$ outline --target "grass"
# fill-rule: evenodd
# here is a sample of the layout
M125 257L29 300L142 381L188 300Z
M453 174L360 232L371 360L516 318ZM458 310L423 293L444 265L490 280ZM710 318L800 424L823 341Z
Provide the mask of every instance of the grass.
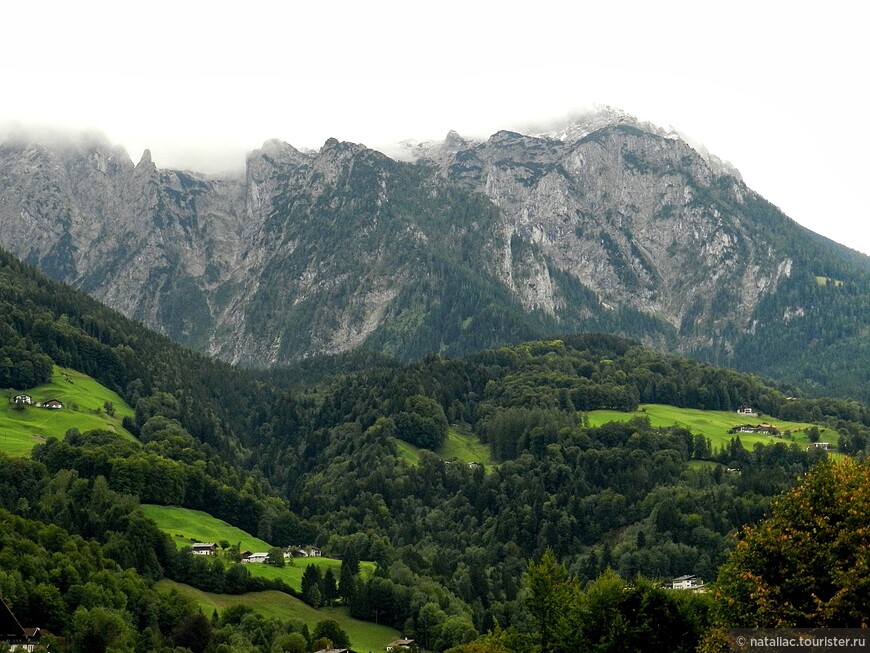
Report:
M349 615L347 608L328 608L314 609L298 599L277 591L268 591L236 595L228 595L208 593L183 584L167 580L162 580L154 585L158 591L169 593L172 589L196 602L208 618L216 608L219 613L231 606L242 605L249 607L263 616L284 621L299 619L308 625L312 632L318 622L327 619L334 619L349 636L353 650L362 652L373 651L383 651L388 643L400 637L400 632L389 627L355 619Z
M781 433L791 431L791 437L778 437L761 434L739 434L742 444L749 450L756 443L769 444L777 442L794 443L803 446L809 445L810 441L807 431L814 425L809 423L793 422L774 419L770 416L750 417L742 416L730 411L708 411L675 407L657 404L643 404L634 412L624 412L605 410L592 411L588 413L590 426L599 426L610 421L627 421L635 417L647 417L653 427L666 427L675 425L686 428L694 434L701 434L708 438L714 451L719 448L728 446L730 440L738 434L730 434L728 430L740 424L770 423L777 427ZM820 427L821 435L820 440L836 446L839 436L837 432L831 429Z
M267 552L273 545L204 512L178 507L146 504L142 506L145 515L154 520L160 529L170 535L179 549L190 545L194 542L211 542L219 544L222 539L232 544L239 544L241 551L248 550L255 552ZM304 570L309 563L319 567L323 573L331 568L337 580L340 574L341 560L324 557L315 558L295 558L283 568L262 564L251 564L246 566L252 576L283 580L288 585L297 590L301 590L301 581ZM375 563L368 561L360 561L360 573L364 577L374 574Z
M255 552L267 552L272 546L242 530L212 516L205 512L173 506L167 506L144 504L142 508L145 514L157 524L159 528L171 536L179 549L190 545L194 542L206 542L219 543L222 539L232 544L239 544L241 551L248 550Z
M0 450L14 456L27 456L34 445L52 436L62 438L68 429L75 428L82 432L97 429L112 431L127 439L136 440L121 424L123 417L136 415L134 410L118 395L88 376L74 370L54 366L50 382L28 390L4 390L0 399ZM62 409L52 410L28 406L18 411L9 400L19 394L29 394L35 403L57 398L65 405ZM105 402L111 402L114 408L114 415L110 416L104 411Z
M419 448L398 438L392 438L396 445L399 456L402 459L410 466L416 467L419 463L421 454Z
M478 462L487 467L491 466L490 452L488 446L484 444L474 435L462 433L451 427L444 442L437 452L439 456L446 460L453 460L464 463Z
M816 276L815 278L818 286L826 286L830 283L836 287L841 287L845 283L841 280L823 276Z
M293 564L288 563L285 567L281 568L263 564L251 564L246 567L252 576L270 579L280 579L297 591L301 591L301 580L306 567L311 563L321 569L321 573L325 573L327 569L332 569L337 582L340 575L341 561L336 559L321 557L313 557L311 558L293 558ZM376 566L374 562L366 561L360 561L360 576L364 578L370 577L374 573Z
M489 448L474 435L463 433L453 427L449 427L444 443L434 453L444 460L466 464L474 462L482 464L486 472L490 473L494 466L491 460ZM399 456L411 466L418 466L422 449L400 439L394 438Z

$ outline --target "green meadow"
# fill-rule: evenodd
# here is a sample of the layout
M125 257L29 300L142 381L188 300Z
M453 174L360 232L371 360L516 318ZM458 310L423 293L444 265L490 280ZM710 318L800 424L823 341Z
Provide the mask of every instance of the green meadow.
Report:
M248 550L255 552L267 552L271 545L224 521L217 519L205 512L173 506L164 506L143 503L142 508L144 513L157 524L160 529L170 535L179 549L197 542L210 542L218 544L224 539L231 544L238 544L241 551Z
M97 429L112 431L130 440L136 440L121 424L123 417L136 415L134 410L116 393L103 386L90 377L72 369L54 366L50 382L28 390L3 390L0 402L0 450L14 456L24 456L29 454L34 445L52 436L62 438L68 429L75 428L82 432ZM29 394L35 403L55 399L63 403L63 409L55 410L26 406L20 410L10 400L18 394ZM105 412L105 402L111 402L115 414L111 416Z
M744 416L730 411L708 411L675 407L657 404L642 404L635 412L625 412L606 410L598 410L587 413L591 426L599 426L605 423L615 421L627 421L636 417L647 417L653 427L679 426L688 429L691 433L703 435L708 438L714 451L729 444L731 439L739 435L742 444L749 450L755 443L768 444L777 442L794 443L806 447L810 442L807 432L814 424L779 420L766 415L755 417ZM729 430L738 425L768 423L777 427L782 435L778 437L762 434L729 434ZM819 427L820 433L820 441L828 442L835 448L840 435L835 430Z
M276 567L264 564L248 564L247 568L252 576L266 578L271 580L280 579L297 591L301 591L302 576L307 566L311 564L320 568L322 574L331 568L337 581L340 575L341 561L336 559L321 557L306 558L302 557L286 561L285 567ZM376 566L374 562L368 561L360 561L360 575L364 578L370 577L374 573Z
M832 285L836 287L842 287L844 282L841 280L823 276L816 276L815 278L818 285L823 286Z
M453 427L449 427L445 441L434 453L446 461L464 463L476 462L482 464L487 472L491 472L493 467L488 446L482 442L474 435L463 433ZM410 465L415 466L419 464L421 449L398 438L394 438L399 456Z
M156 523L161 530L170 535L179 549L197 542L210 542L219 544L223 539L232 544L238 544L241 550L248 550L254 552L267 552L272 545L204 512L179 507L144 504L142 508L144 513ZM312 564L321 568L322 573L331 568L337 580L340 575L341 560L322 557L288 559L285 567L281 568L263 564L251 564L246 566L252 576L281 580L294 589L301 590L302 576L307 565ZM360 561L361 576L366 577L374 573L375 563L368 561ZM308 543L297 543L303 545Z
M242 605L249 607L263 616L287 621L296 619L304 621L312 632L317 623L326 619L334 619L349 636L353 650L363 652L383 651L388 643L400 637L400 632L389 627L355 619L349 615L347 608L328 608L314 609L298 599L278 591L268 591L234 595L213 594L201 591L190 586L167 580L162 580L154 585L159 591L166 592L175 591L190 598L199 605L205 616L210 617L215 609L220 612L231 606Z
M396 438L392 438L393 442L395 443L398 455L403 460L410 466L415 466L419 465L421 453L421 449L403 440Z
M476 436L459 432L451 427L444 442L437 452L439 456L445 460L466 463L477 462L488 468L491 464L490 453L488 446L480 441Z

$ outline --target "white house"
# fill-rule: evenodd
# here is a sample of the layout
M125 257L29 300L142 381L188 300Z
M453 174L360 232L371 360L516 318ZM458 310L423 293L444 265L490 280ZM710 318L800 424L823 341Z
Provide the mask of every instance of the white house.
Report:
M12 403L18 404L29 405L33 405L33 400L31 396L26 394L19 394L12 398Z
M306 546L304 547L290 547L288 550L292 555L300 557L321 557L322 553L320 549L312 546Z
M242 559L242 563L255 564L261 564L266 562L268 558L268 553L264 552L256 552L247 557Z
M685 575L673 579L670 583L665 584L665 589L678 589L696 591L703 591L704 585L703 580L694 575Z
M748 416L757 417L759 414L754 408L750 407L742 407L737 410L737 413L744 416Z

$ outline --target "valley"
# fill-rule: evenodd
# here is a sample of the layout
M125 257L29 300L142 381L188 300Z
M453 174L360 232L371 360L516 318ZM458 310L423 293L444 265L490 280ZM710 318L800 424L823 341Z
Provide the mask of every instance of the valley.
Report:
M860 3L630 3L96 2L6 2L0 111L0 653L751 653L760 649L870 650L870 222L866 193L870 132L858 125L870 57L866 7Z

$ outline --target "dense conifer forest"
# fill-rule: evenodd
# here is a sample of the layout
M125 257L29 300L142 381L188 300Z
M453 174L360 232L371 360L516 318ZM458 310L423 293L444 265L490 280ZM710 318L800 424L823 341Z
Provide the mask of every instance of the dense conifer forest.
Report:
M736 437L722 448L680 427L654 427L647 418L592 426L586 413L598 409L634 410L641 402L726 411L753 405L772 418L807 421L838 430L840 451L864 458L870 432L870 410L853 400L813 398L794 387L679 357L662 356L627 340L603 335L581 335L506 346L455 359L433 355L402 365L380 355L357 353L265 373L241 370L182 349L0 252L0 373L3 387L22 391L47 379L52 363L83 371L119 393L136 411L124 423L138 443L107 432L71 430L34 447L31 458L0 458L0 594L22 623L45 627L53 651L306 651L322 638L296 622L271 620L243 610L203 615L191 601L153 588L164 577L212 592L235 594L269 589L298 594L284 583L253 578L243 566L204 559L176 546L139 509L140 502L202 509L278 547L309 542L344 560L340 579L309 572L299 596L315 606L328 599L363 619L393 626L426 650L613 650L613 631L595 631L590 614L602 628L621 615L624 633L646 633L674 650L690 650L729 623L714 594L666 593L660 582L689 573L712 582L725 562L736 568L734 535L745 525L763 524L777 497L828 455L784 442L746 449ZM486 466L447 461L435 454L451 428L486 443L493 460ZM419 461L411 462L403 454L402 441L420 447ZM359 560L375 561L375 574L359 574ZM563 596L557 615L545 598Z

